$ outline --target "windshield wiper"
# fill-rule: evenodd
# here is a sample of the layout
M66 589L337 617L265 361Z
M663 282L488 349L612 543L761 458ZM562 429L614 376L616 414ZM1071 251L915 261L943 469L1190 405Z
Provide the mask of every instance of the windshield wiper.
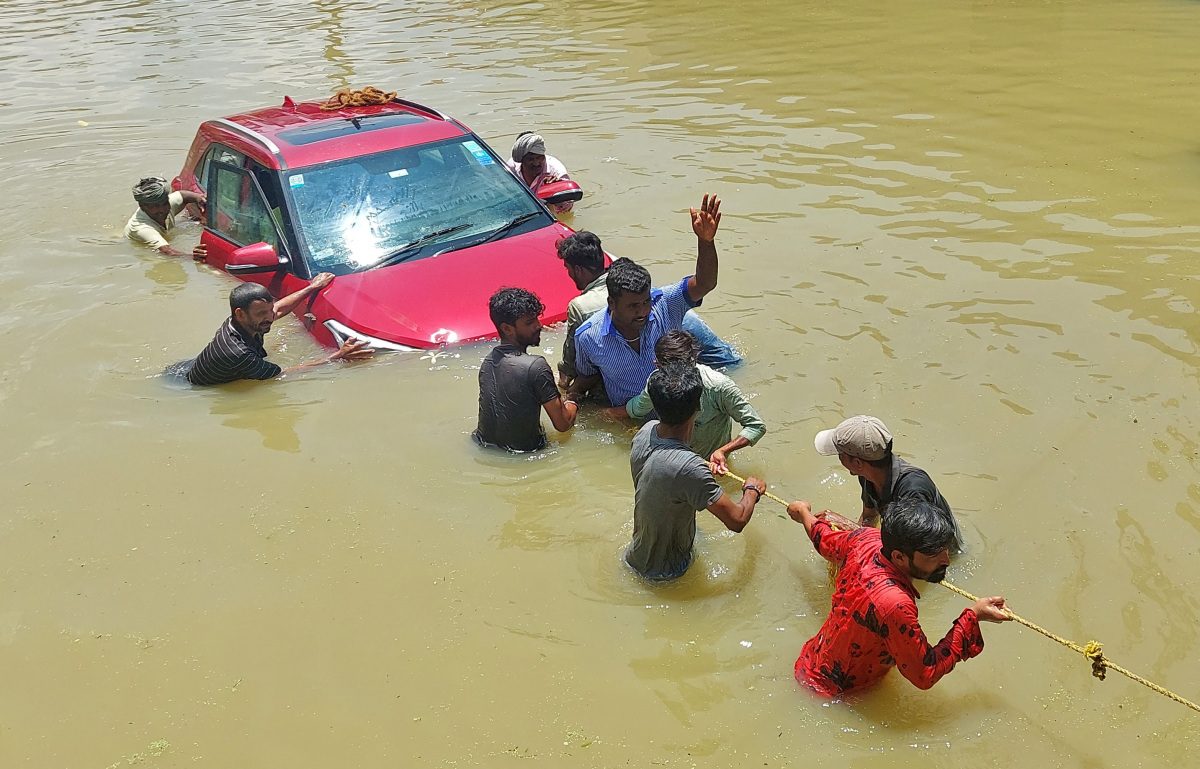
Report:
M535 211L518 216L489 233L488 236L474 244L475 245L491 242L499 238L521 224L541 215L541 211Z
M472 223L468 222L456 225L432 232L418 238L406 244L367 269L376 269L398 263L410 256L421 247L438 238L471 227Z
M455 246L438 253L446 253L476 246L496 240L516 227L540 215L540 212L531 212L516 217L505 224L493 230L484 237L480 239Z

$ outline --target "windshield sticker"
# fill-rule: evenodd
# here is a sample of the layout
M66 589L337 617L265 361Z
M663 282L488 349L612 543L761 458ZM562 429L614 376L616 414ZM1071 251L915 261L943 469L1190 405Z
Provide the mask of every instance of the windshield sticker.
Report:
M480 165L492 165L495 161L479 144L473 141L465 141L462 144L475 158Z
M400 177L407 176L409 172L407 169L400 169L388 172L388 176L393 179Z
M295 188L304 186L305 183L303 174L296 174L289 177L290 187Z

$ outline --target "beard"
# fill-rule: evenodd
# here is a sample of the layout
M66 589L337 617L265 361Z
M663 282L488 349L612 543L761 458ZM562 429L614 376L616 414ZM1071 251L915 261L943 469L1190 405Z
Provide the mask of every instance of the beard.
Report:
M942 566L930 572L919 572L912 575L914 577L932 583L942 582L947 572L948 566Z

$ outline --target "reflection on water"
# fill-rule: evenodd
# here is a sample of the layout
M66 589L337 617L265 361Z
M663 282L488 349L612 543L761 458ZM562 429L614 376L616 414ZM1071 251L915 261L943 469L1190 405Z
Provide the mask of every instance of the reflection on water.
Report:
M309 408L316 407L319 403L300 403L288 397L283 383L239 382L213 389L211 411L212 415L225 416L221 424L234 429L252 430L261 434L263 447L271 450L300 453L301 443L296 427Z
M174 176L200 121L267 104L374 84L457 115L503 153L516 132L536 125L587 192L570 223L599 233L609 251L647 263L659 285L689 273L694 255L684 211L710 189L724 197L720 288L705 301L705 320L747 354L735 377L771 427L766 439L736 456L734 471L766 477L775 492L855 515L856 488L811 449L813 433L855 413L878 413L953 502L975 548L950 576L972 593L1004 594L1019 613L1081 641L1102 640L1114 659L1196 699L1200 485L1197 481L1200 205L1199 103L1187 86L1200 63L1200 6L1168 0L842 5L764 0L717 6L589 0L554 7L490 0L424 6L343 2L4 2L0 35L0 173L0 426L1 538L0 659L10 673L0 700L8 754L29 765L329 764L498 766L530 758L555 767L629 764L874 766L902 761L1007 766L1018 752L1029 766L1185 765L1200 736L1177 706L1124 680L1094 681L1079 658L1020 628L986 626L987 650L924 693L895 676L855 702L818 702L795 686L791 665L830 607L825 569L797 527L766 501L740 536L702 513L696 565L674 586L648 586L621 563L633 516L627 430L593 412L539 455L503 456L473 446L479 345L434 362L401 355L265 383L204 390L166 388L158 372L202 349L224 317L233 280L190 262L141 251L114 237L132 210L128 187L146 172ZM319 352L290 320L271 334L271 357L292 366ZM927 633L939 636L963 607L958 598L930 587L920 602ZM193 222L173 237L186 250L200 233Z

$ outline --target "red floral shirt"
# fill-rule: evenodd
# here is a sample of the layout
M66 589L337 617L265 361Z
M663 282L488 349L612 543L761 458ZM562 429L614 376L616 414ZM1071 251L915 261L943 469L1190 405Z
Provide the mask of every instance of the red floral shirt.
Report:
M805 644L794 668L797 680L821 693L832 696L860 690L880 681L894 665L904 677L921 689L929 689L959 662L980 654L984 644L975 612L965 609L942 640L931 647L919 624L915 599L920 597L910 578L882 556L880 532L868 526L850 531L835 531L826 521L817 521L810 535L815 548L824 558L843 564L832 598L832 611L819 632Z

